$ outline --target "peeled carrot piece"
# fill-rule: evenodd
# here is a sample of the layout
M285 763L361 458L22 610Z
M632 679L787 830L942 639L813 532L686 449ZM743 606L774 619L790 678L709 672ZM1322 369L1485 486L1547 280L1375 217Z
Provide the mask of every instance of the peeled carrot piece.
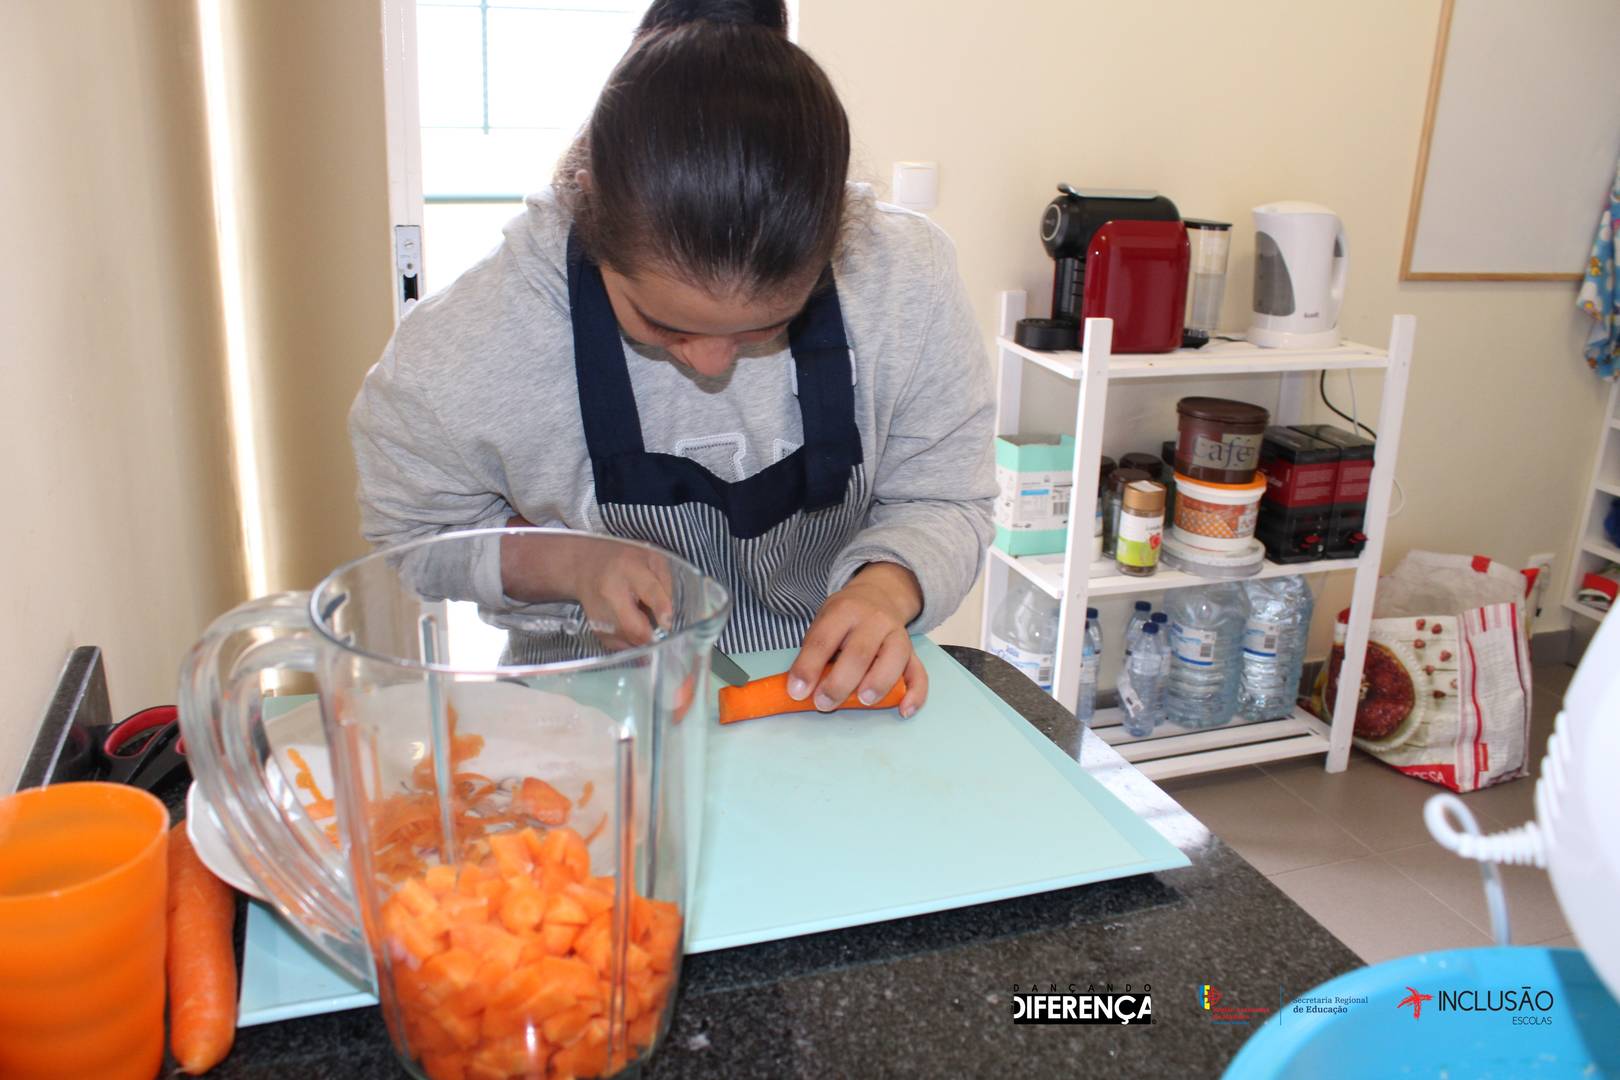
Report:
M719 693L719 723L726 724L751 719L813 710L814 706L807 700L792 699L787 692L788 673L784 673L754 680L740 687L724 686ZM899 705L906 693L906 683L901 678L880 700L869 706L863 704L853 695L841 705L839 709L854 709L873 710L893 708Z
M545 781L532 777L524 779L513 798L513 808L547 825L556 826L565 824L573 807L572 801Z

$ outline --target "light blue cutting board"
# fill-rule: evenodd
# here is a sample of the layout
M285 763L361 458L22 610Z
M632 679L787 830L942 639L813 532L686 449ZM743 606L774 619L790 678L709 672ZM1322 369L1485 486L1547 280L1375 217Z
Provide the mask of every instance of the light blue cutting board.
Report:
M690 953L730 947L892 919L1186 865L1186 857L931 641L916 640L930 678L928 704L908 721L892 711L797 714L736 723L710 731L706 812ZM785 670L793 651L744 654L735 658L754 678Z
M918 637L915 645L930 674L929 703L909 721L892 711L789 715L714 728L709 737L706 810L696 906L687 951L701 952L847 927L1188 865L1185 856L931 641ZM252 904L244 965L240 1023L247 1025L369 1004L375 999L328 968L276 917ZM734 658L755 677L784 671L793 652L741 654Z

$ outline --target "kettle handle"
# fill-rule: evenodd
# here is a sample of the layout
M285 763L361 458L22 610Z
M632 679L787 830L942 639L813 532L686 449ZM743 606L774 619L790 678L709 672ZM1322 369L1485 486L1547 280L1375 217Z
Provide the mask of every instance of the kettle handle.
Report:
M1330 285L1329 294L1332 304L1332 315L1331 326L1338 327L1346 289L1349 261L1348 237L1342 219L1337 219L1336 226L1335 248L1338 253L1334 259L1334 272Z
M263 726L260 676L267 671L315 672L319 648L309 613L309 593L282 593L245 602L213 622L182 664L179 693L179 722L196 781L224 831L234 854L273 905L309 942L360 985L372 985L373 970L345 859L311 823L292 787L271 759Z

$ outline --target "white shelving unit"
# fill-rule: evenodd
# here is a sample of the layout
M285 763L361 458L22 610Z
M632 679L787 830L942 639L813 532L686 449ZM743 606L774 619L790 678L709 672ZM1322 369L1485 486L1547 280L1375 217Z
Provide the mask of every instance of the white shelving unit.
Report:
M1019 433L1023 371L1031 363L1079 383L1075 422L1076 448L1068 542L1062 555L1012 557L993 546L987 568L981 640L988 647L990 622L1013 574L1020 574L1060 602L1059 631L1054 669L1054 697L1071 709L1077 702L1086 608L1093 598L1155 593L1208 581L1166 568L1145 579L1117 574L1111 565L1090 564L1092 514L1081 509L1095 506L1110 383L1120 379L1203 379L1213 376L1278 375L1278 388L1272 411L1273 424L1303 423L1312 380L1322 369L1379 371L1383 380L1378 442L1363 528L1369 538L1360 558L1264 565L1261 576L1342 572L1355 573L1341 687L1359 688L1393 484L1416 325L1413 315L1394 317L1388 350L1350 343L1326 349L1263 349L1245 343L1214 342L1202 349L1152 355L1111 355L1112 320L1086 319L1081 352L1042 352L1021 347L1013 341L1014 326L1026 313L1026 293L1012 290L999 295L997 434ZM1279 719L1193 731L1161 724L1149 738L1135 739L1123 730L1117 708L1098 710L1092 728L1151 778L1164 778L1325 752L1327 771L1342 771L1347 765L1358 695L1353 690L1336 701L1331 725L1300 709ZM1611 439L1614 448L1615 484L1620 487L1620 439Z
M1611 386L1603 422L1598 433L1597 447L1587 495L1582 508L1584 516L1572 546L1564 604L1571 611L1595 621L1601 621L1607 614L1576 599L1583 577L1610 562L1620 562L1620 549L1609 542L1603 529L1603 521L1614 499L1620 496L1620 381Z

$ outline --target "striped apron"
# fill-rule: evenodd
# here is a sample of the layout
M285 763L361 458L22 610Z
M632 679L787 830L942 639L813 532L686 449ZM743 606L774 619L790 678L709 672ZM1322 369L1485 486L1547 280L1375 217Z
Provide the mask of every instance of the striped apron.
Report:
M788 330L805 441L798 449L752 476L729 483L688 458L646 451L620 330L598 268L571 236L568 251L568 276L578 393L598 504L605 529L613 535L649 543L679 555L730 589L734 609L719 646L733 652L796 647L827 597L829 575L835 560L865 523L870 499L854 412L854 375L839 300L830 274Z

